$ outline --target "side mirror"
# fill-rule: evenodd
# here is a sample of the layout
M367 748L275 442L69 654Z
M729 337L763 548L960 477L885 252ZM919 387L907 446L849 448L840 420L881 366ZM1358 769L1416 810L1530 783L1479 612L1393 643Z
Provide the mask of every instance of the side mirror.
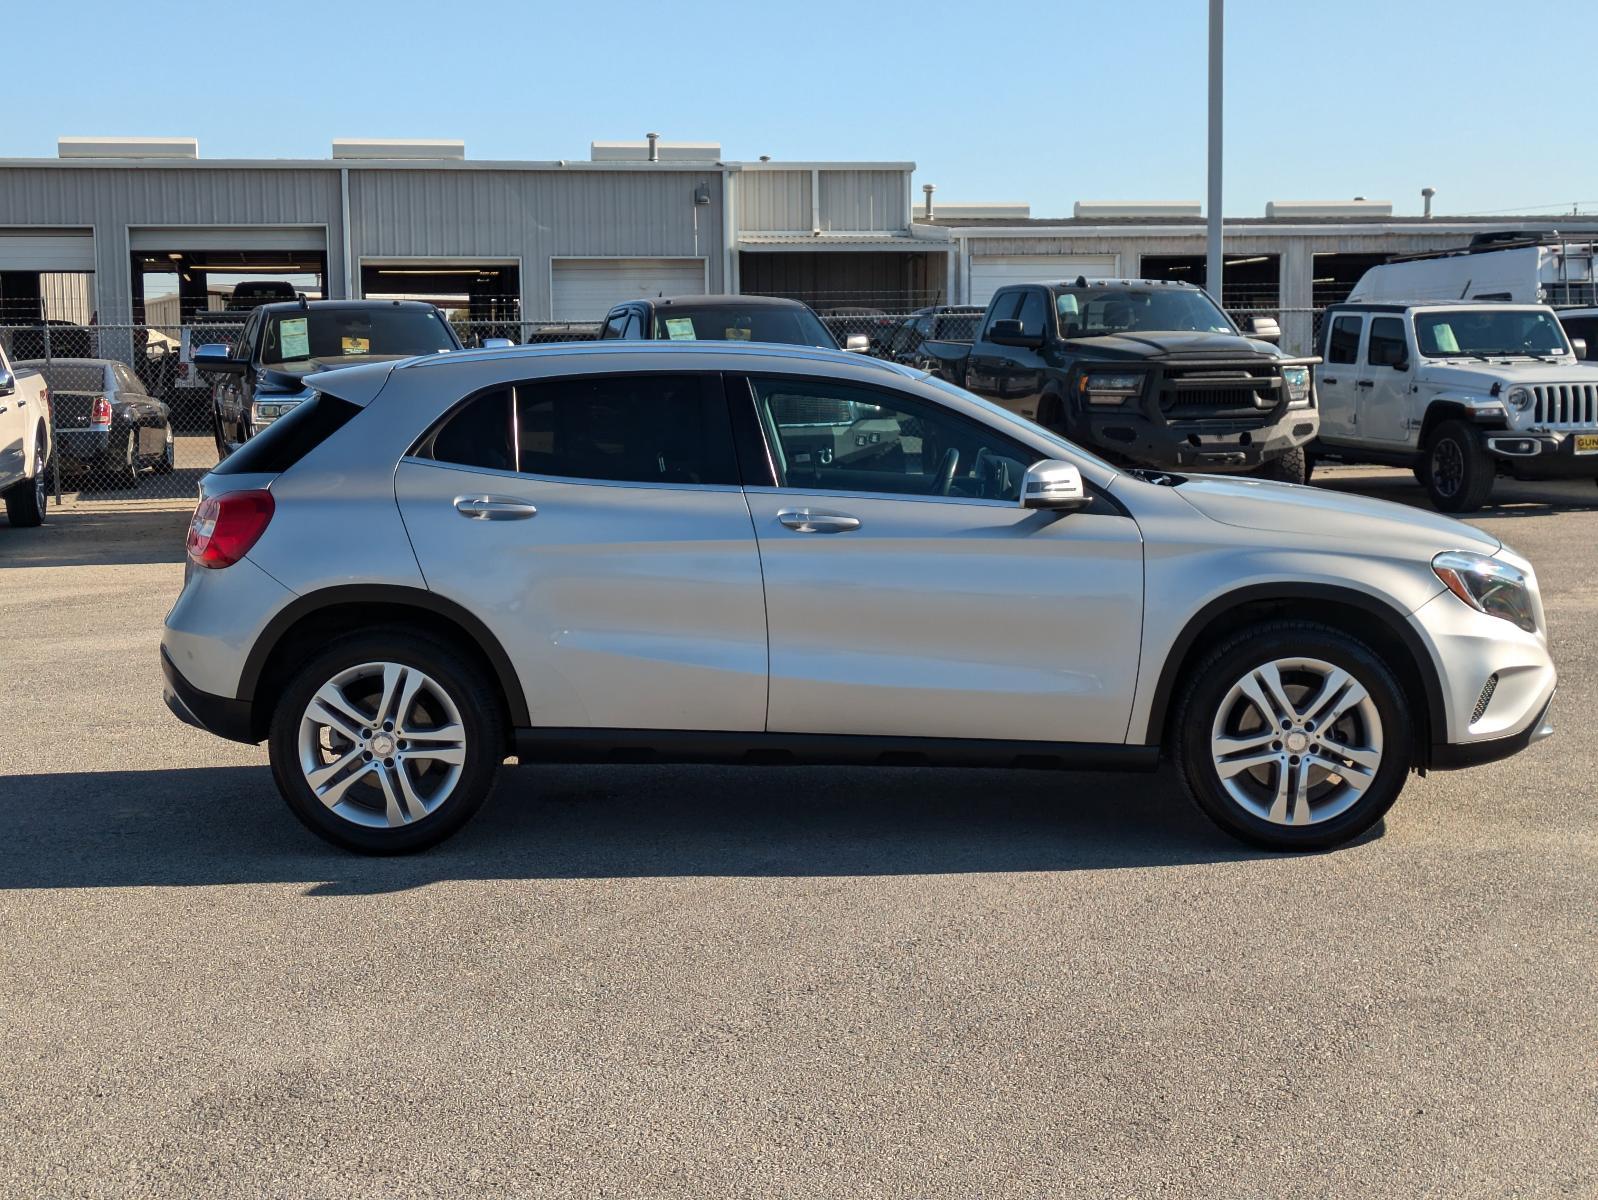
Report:
M1254 317L1250 323L1250 335L1253 339L1274 343L1280 342L1281 330L1277 319L1266 317Z
M1570 338L1573 353L1577 359L1584 360L1588 358L1588 349L1586 340L1582 338Z
M1044 460L1031 465L1023 476L1020 494L1020 506L1024 508L1064 511L1080 510L1092 502L1084 487L1079 469L1073 464L1058 460Z
M247 363L243 360L230 358L231 350L226 344L203 344L194 351L193 362L196 370L206 372L222 374L243 374L247 369Z
M1407 357L1401 357L1390 364L1393 369L1398 372L1407 372L1410 367L1410 363Z
M1022 322L1017 319L1002 319L994 322L989 331L988 340L996 344L1036 349L1043 345L1043 337L1041 333L1030 335L1024 332Z
M488 349L504 349L513 347L515 344L513 340L505 337L489 337L483 339L481 343L481 348Z
M853 334L846 337L844 348L846 352L857 353L867 353L870 348L870 339L864 334Z
M12 371L0 364L0 397L9 396L15 392L15 378Z

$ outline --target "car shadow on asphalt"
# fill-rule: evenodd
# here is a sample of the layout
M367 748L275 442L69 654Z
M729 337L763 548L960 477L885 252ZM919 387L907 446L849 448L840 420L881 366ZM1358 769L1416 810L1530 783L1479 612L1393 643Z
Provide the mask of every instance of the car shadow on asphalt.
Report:
M167 508L147 509L73 507L69 509L49 508L44 525L29 529L11 529L0 519L0 568L160 564L180 564L184 561L186 532L194 508L191 502L168 502Z
M1497 480L1490 503L1477 512L1458 515L1468 520L1541 516L1561 512L1581 513L1598 512L1598 493L1588 480L1535 482L1506 479ZM1416 482L1410 472L1392 472L1353 475L1330 473L1314 476L1315 487L1398 503L1428 511L1435 511L1426 489Z
M981 770L565 765L507 768L487 805L458 836L429 852L398 858L366 858L330 847L299 826L279 798L265 767L243 767L0 777L0 815L9 831L0 855L0 889L303 883L314 896L381 894L452 880L662 877L811 877L1094 870L1231 862L1266 856L1222 835L1181 796L1168 768L1153 776Z

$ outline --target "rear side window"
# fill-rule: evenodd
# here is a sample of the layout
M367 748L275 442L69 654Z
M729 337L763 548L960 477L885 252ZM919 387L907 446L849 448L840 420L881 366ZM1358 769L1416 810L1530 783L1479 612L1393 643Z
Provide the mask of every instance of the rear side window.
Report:
M1329 363L1351 364L1357 362L1358 348L1363 318L1359 316L1345 316L1335 317L1329 335L1326 358Z
M1373 319L1368 340L1367 363L1371 365L1390 366L1402 362L1408 358L1403 322L1397 317L1379 317Z
M581 480L697 485L738 483L727 408L719 377L684 375L632 375L529 381L478 395L447 420L419 451L424 457L465 466Z
M213 472L222 475L265 473L280 474L292 467L344 425L361 410L358 406L324 393L315 393L312 398L298 405L223 460Z

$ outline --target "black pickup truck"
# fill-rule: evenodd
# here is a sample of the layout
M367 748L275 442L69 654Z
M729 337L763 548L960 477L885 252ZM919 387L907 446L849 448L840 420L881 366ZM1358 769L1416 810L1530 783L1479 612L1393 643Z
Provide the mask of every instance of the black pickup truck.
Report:
M1080 277L1073 282L1012 284L995 292L972 343L932 340L922 344L919 354L944 377L1113 460L1144 466L1212 471L1252 471L1265 477L1299 483L1305 480L1305 448L1319 429L1310 368L1319 359L1290 357L1266 340L1280 335L1271 321L1255 321L1253 336L1245 336L1203 290L1188 284L1138 280L1088 280Z

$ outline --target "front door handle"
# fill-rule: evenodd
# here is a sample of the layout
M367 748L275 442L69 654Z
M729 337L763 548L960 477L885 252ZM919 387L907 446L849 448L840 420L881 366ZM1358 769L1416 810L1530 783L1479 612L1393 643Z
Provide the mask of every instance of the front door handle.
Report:
M518 500L484 495L472 496L460 496L454 499L454 507L459 514L470 519L483 520L523 520L536 516L537 510L533 504Z
M1335 385L1339 381L1335 378L1327 377L1322 377L1320 383L1327 385Z
M1356 386L1363 388L1374 388L1374 380L1359 380Z
M862 525L858 518L845 514L801 508L780 511L777 515L779 522L787 528L800 533L838 533L856 530Z

